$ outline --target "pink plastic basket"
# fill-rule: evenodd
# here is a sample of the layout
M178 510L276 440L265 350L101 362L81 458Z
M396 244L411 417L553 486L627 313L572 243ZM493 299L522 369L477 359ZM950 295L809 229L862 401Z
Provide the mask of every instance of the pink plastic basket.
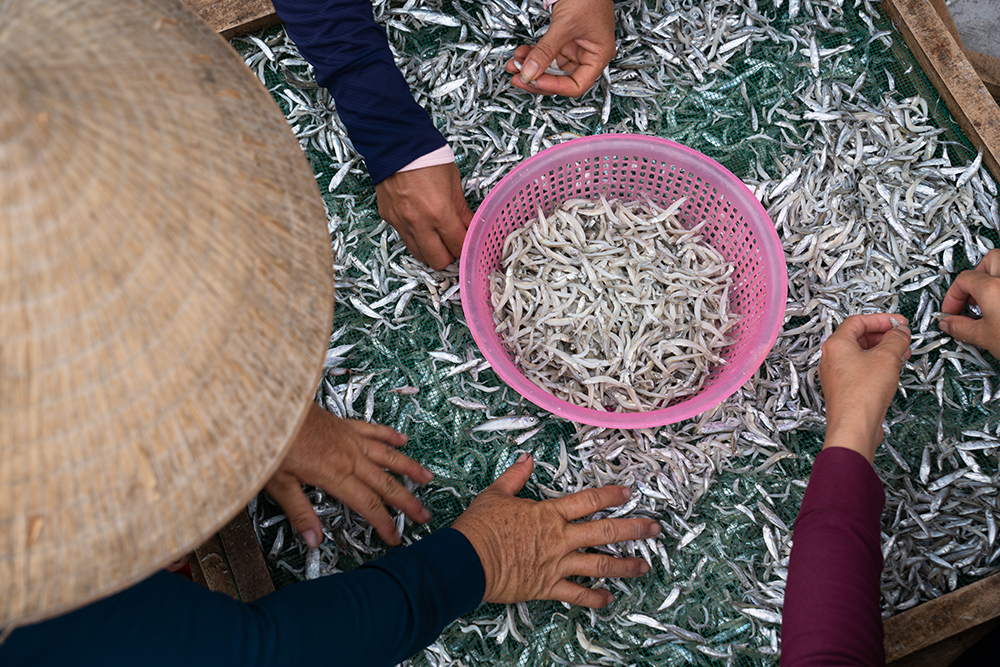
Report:
M727 169L697 151L664 139L642 135L608 134L578 139L554 146L524 161L499 182L478 209L467 232L460 266L461 294L465 315L477 345L500 377L517 392L541 408L572 421L603 427L631 429L661 426L691 418L719 404L736 391L759 367L775 342L785 313L787 274L782 247L769 216L747 187ZM497 267L506 235L536 217L539 205L546 213L568 198L595 199L601 195L626 201L648 198L663 208L685 195L688 199L678 212L682 224L689 227L709 217L704 239L735 265L730 301L731 310L742 316L730 333L735 341L723 352L728 363L713 370L700 392L652 412L611 413L575 406L552 395L525 378L495 331L487 276Z

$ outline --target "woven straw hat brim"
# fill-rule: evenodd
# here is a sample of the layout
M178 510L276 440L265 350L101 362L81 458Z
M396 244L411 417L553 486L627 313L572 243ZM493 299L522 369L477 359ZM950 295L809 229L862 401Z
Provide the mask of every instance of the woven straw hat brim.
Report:
M332 263L324 209L311 171L288 125L266 91L229 46L176 0L0 0L0 321L0 626L49 617L122 589L199 544L243 507L274 471L314 394L330 332L333 304Z

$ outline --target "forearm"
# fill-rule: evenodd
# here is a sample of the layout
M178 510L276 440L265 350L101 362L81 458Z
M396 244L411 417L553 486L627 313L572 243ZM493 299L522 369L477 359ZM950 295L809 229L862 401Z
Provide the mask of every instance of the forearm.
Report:
M312 64L318 84L328 88L336 103L338 112L356 149L362 154L374 183L378 183L416 159L446 145L446 141L434 126L426 111L415 102L404 78L395 65L384 30L376 23L368 0L274 0L275 11L285 23L288 33L306 60Z
M781 664L785 667L844 665L884 665L882 624L879 604L882 557L880 549L880 519L885 497L881 483L862 454L842 447L825 448L816 460L800 513L796 521L783 614Z
M442 530L410 547L391 551L388 555L350 573L335 575L286 587L254 603L245 605L218 593L212 593L177 576L162 572L127 590L82 609L43 623L15 630L0 648L0 665L74 664L140 664L151 667L196 663L247 667L306 664L395 665L434 641L445 625L479 605L486 584L479 560L469 542L457 530Z

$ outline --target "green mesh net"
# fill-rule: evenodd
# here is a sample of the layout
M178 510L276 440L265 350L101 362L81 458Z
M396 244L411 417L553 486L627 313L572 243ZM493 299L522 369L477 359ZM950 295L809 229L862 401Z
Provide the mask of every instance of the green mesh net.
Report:
M447 627L437 642L410 660L413 664L776 665L791 529L825 428L816 372L822 337L852 313L897 310L913 321L915 354L904 370L875 466L885 483L883 609L888 616L988 575L997 565L996 514L998 363L992 356L938 335L932 318L951 279L998 243L996 186L985 172L967 168L977 157L898 35L877 8L866 2L751 2L636 0L616 4L618 52L605 76L581 99L534 97L509 86L502 67L518 44L536 42L549 18L534 2L377 2L375 10L416 99L426 108L454 150L472 208L518 162L560 141L609 131L664 136L707 154L744 180L769 206L789 258L788 318L772 353L739 393L699 418L651 431L621 432L578 426L542 412L507 388L481 360L461 311L455 267L436 273L415 261L377 212L373 186L335 113L335 106L280 27L232 41L284 111L313 167L328 210L337 279L337 306L328 369L316 399L336 415L389 425L411 437L404 451L436 474L433 482L413 491L434 515L427 527L396 518L407 544L450 522L523 451L532 451L538 465L523 495L540 500L594 485L625 484L635 493L623 516L654 516L664 528L659 539L613 546L614 553L645 557L653 568L643 579L582 582L607 587L617 595L614 604L598 612L551 602L483 606ZM317 488L309 494L327 529L318 570L323 575L348 570L385 552L386 547L365 523ZM276 504L263 493L250 508L277 587L305 578L305 549ZM915 202L897 230L878 206L854 196L879 179ZM800 203L794 197L833 161L855 160L836 187ZM537 415L537 430L481 432L471 430L492 416ZM851 255L809 246L830 229ZM843 197L844 216L816 210L833 195ZM801 166L803 173L778 197L779 183ZM953 192L946 207L934 197ZM874 278L888 274L887 290ZM472 410L456 399L482 404Z

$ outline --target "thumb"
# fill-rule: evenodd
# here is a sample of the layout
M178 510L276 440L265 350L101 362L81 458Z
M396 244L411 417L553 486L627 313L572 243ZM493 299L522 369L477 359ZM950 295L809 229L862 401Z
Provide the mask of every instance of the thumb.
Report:
M516 495L523 487L528 480L533 470L533 460L529 454L525 453L520 456L508 469L504 471L490 487L490 488L509 495Z
M268 483L265 488L286 513L294 529L311 548L317 548L323 540L322 524L315 513L309 500L303 491L297 478L289 474L277 473Z
M988 347L990 341L982 320L956 315L943 318L938 325L941 330L958 341L971 343L980 347Z
M531 50L526 57L520 73L520 78L523 83L530 85L534 83L535 78L549 67L564 45L572 39L568 28L563 28L553 23L540 40Z
M911 338L911 333L908 327L904 326L899 326L889 330L883 334L882 339L874 349L884 349L891 353L897 359L904 359L910 351L909 346Z

